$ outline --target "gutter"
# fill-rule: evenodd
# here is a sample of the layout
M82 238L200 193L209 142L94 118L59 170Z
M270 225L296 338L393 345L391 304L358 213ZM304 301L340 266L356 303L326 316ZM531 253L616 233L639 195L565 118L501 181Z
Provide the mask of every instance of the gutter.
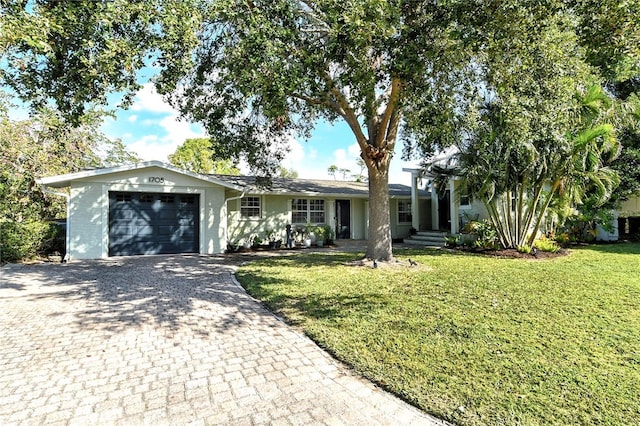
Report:
M63 258L62 263L67 263L70 259L70 224L69 220L70 214L70 195L65 193L60 192L56 192L52 190L48 189L46 185L42 185L41 188L43 192L53 195L64 197L66 200L66 224L65 229L66 233L65 238L65 254Z

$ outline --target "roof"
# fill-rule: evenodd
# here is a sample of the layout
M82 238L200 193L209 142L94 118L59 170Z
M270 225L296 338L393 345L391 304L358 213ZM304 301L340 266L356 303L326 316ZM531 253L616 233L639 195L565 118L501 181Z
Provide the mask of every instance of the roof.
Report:
M55 188L68 187L72 181L116 173L143 169L153 167L157 167L185 175L240 192L255 194L275 194L282 195L315 196L321 195L325 196L369 198L369 187L367 182L361 182L330 180L320 180L289 178L272 178L270 186L260 185L260 178L253 176L239 176L195 173L183 170L159 161L149 161L136 164L130 164L113 167L87 170L74 173L40 178L35 181L39 184ZM389 184L389 197L394 198L411 196L411 187L400 184ZM422 189L418 196L425 197L429 195Z
M134 164L129 164L118 166L105 168L86 170L78 172L41 178L35 180L39 184L57 188L65 187L69 186L72 181L98 176L121 172L137 170L153 167L157 167L178 173L225 187L234 190L242 191L243 188L234 185L225 181L220 180L214 175L201 174L187 171L177 168L172 165L157 161L150 161Z
M331 180L319 180L292 178L271 178L271 185L265 187L259 185L260 177L250 176L212 175L219 179L233 185L245 187L245 192L256 194L301 195L309 196L324 195L347 196L365 198L369 198L369 188L368 183L362 182ZM389 184L389 196L393 198L396 197L411 197L411 187L400 184ZM420 190L419 195L423 197L428 196L427 192Z

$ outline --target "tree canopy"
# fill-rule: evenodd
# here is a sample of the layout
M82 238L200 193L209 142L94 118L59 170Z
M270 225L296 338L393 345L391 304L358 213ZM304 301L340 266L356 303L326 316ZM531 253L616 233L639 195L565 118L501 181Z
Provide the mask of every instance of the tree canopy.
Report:
M34 181L41 176L70 173L90 168L111 166L139 161L137 157L125 149L120 140L112 141L99 131L100 121L85 120L81 126L68 127L57 113L49 110L45 110L27 120L11 120L6 113L0 113L0 222L7 221L21 222L36 221L65 216L65 204L62 198L46 194Z

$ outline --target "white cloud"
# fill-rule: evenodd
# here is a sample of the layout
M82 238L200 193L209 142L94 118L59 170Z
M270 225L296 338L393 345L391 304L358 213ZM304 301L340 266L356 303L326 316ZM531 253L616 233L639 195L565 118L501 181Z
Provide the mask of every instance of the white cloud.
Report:
M152 83L148 83L135 95L131 110L138 112L126 118L127 123L135 124L122 137L128 148L137 153L139 157L145 161L155 160L168 162L168 155L173 153L179 145L189 138L204 137L205 133L201 126L178 120L179 115L155 90ZM134 137L134 127L136 135Z
M157 122L157 129L156 134L144 136L127 144L128 148L136 152L144 161L156 160L166 162L168 161L168 155L173 153L185 140L191 138L204 137L205 133L200 126L185 122L178 121L176 115L168 115Z
M289 151L283 161L283 166L287 168L291 168L295 169L297 165L301 163L306 157L304 147L302 143L298 141L294 136L288 136L287 141L289 147Z
M348 152L350 156L356 158L354 159L360 158L361 149L357 142L348 147Z
M142 111L156 113L166 113L175 114L176 112L156 91L153 83L145 83L140 91L135 95L133 103L131 107L132 111Z

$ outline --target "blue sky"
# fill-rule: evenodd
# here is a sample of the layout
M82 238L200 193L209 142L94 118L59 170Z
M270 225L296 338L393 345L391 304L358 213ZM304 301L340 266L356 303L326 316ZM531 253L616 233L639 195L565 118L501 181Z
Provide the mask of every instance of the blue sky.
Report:
M136 95L132 106L127 110L117 110L116 119L108 119L102 127L105 134L112 139L120 138L126 146L144 160L156 160L167 162L167 158L185 139L206 136L202 126L178 120L178 113L162 100L161 96L156 93L151 83L147 83ZM342 123L332 125L323 122L318 124L309 140L305 140L290 138L289 143L291 150L284 162L284 166L296 170L301 178L333 179L327 172L328 167L334 164L340 168L350 169L354 173L360 172L355 160L359 157L359 150L354 137L347 125ZM410 175L402 171L402 167L415 167L417 163L409 163L401 160L402 147L398 146L391 166L390 182L410 185Z

